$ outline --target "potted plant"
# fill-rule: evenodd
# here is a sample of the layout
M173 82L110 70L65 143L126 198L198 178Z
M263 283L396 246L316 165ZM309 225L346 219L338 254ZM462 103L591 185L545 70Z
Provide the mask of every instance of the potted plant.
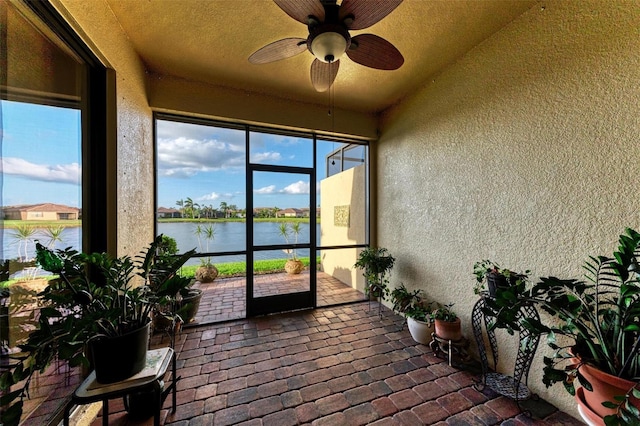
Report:
M217 268L212 264L210 255L200 259L201 265L196 269L195 276L196 280L202 283L212 283L217 277L219 272ZM215 229L213 224L209 224L205 226L197 223L194 233L197 237L200 248L200 252L209 252L209 243L215 239ZM204 251L202 242L203 238L205 242Z
M40 294L41 306L38 311L36 328L20 346L20 352L12 355L11 367L0 374L0 389L5 393L2 399L3 408L0 421L5 426L18 424L22 413L22 400L27 397L32 375L43 370L55 360L66 360L71 367L94 367L99 382L106 383L122 380L135 374L144 367L149 335L150 313L158 301L148 282L135 281L137 275L155 280L155 286L161 288L177 278L176 271L188 259L188 255L183 255L168 268L159 268L157 264L145 267L126 256L115 258L105 253L85 254L69 249L53 251L37 243L37 262L43 269L57 275ZM155 241L149 246L144 259L154 257L158 247Z
M417 290L409 291L403 283L391 291L391 299L394 311L401 313L406 317L409 331L412 337L417 343L428 344L431 340L431 336L434 330L431 312L431 304L426 302L422 296L422 290Z
M461 323L460 319L452 309L453 303L445 305L441 305L431 312L431 314L434 320L434 327L436 336L444 340L457 341L462 340Z
M619 245L612 257L602 256L591 256L585 264L585 280L550 277L543 278L529 289L523 287L517 292L499 291L489 307L493 309L499 326L506 326L515 329L525 327L537 334L546 334L549 347L553 349L552 355L544 358L543 382L547 387L561 381L569 393L576 396L581 411L592 421L602 424L638 424L640 405L640 292L638 257L640 253L640 233L628 228L619 239ZM514 313L524 304L531 304L540 308L552 316L549 325L527 318L516 322ZM582 387L575 391L574 378L579 378ZM613 393L608 395L600 392L607 389Z
M362 270L365 281L365 294L375 299L384 300L389 294L389 290L388 286L389 282L388 276L395 263L395 258L390 254L386 248L368 247L361 251L357 261L353 266Z
M195 248L181 255L177 255L177 245L174 239L162 234L154 240L155 251L148 250L144 257L140 257L141 261L141 271L139 275L144 278L156 301L156 305L154 309L154 329L163 329L169 326L177 318L179 322L189 323L193 321L198 309L202 295L202 290L192 288L194 281L189 278L181 276L176 272L186 261L195 254Z
M299 234L301 229L300 222L289 223L287 222L281 222L278 227L279 233L285 240L286 243L289 244L291 234L293 237L293 244L297 244ZM285 249L284 251L289 257L285 264L285 271L289 274L293 275L301 273L304 268L304 265L302 261L298 259L296 249Z
M476 284L474 287L474 294L481 295L488 291L489 296L494 297L498 288L506 288L510 286L514 286L527 279L530 272L529 269L523 273L517 273L505 268L502 268L497 264L489 260L482 260L474 264L473 273L476 278Z

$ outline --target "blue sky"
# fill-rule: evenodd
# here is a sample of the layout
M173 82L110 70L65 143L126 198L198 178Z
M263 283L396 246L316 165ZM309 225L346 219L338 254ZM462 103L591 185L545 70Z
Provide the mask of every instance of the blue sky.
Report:
M157 130L158 144L158 206L175 207L176 201L189 197L200 205L210 205L217 209L222 202L242 208L246 208L245 155L245 130L229 129L168 121L159 121ZM253 194L255 207L303 208L309 206L309 193L311 186L307 175L255 172ZM252 132L250 136L250 158L253 163L313 167L313 145L311 139ZM339 145L325 141L318 146L318 158L322 165L327 154ZM324 177L324 165L319 170L318 181Z
M49 202L79 207L81 166L80 147L80 114L79 110L5 101L1 101L2 141L3 205L31 204ZM158 189L158 207L176 207L176 201L189 197L199 204L218 208L222 202L245 209L245 131L159 120L157 129ZM279 173L255 173L253 191L255 207L309 207L310 182L306 175ZM255 163L311 167L313 151L311 139L251 132L251 161ZM318 182L324 177L324 160L327 153L339 147L339 143L323 142L318 145Z
M79 207L81 194L79 185L81 173L80 156L80 110L6 101L1 101L2 137L2 170L3 176L2 205L31 204L49 202Z

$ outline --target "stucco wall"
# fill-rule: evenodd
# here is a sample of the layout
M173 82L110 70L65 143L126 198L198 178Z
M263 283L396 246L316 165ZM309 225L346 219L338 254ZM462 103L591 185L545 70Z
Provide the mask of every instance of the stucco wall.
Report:
M321 180L321 205L320 240L322 246L334 246L360 244L366 243L366 230L364 218L366 214L365 181L366 167L361 165ZM352 268L358 257L359 249L350 249L328 250L321 253L322 270L346 284L364 293L365 281L360 270ZM349 226L336 225L334 214L336 206L349 206Z
M473 293L473 262L488 258L515 270L531 269L533 277L545 276L578 277L587 254L610 254L623 227L640 227L639 167L640 141L640 2L606 1L560 0L542 2L474 49L385 116L378 148L378 244L388 248L398 259L393 278L413 288L423 288L435 301L453 302L464 323L464 333L471 338L470 315L476 297ZM530 373L530 388L577 417L572 398L558 385L547 391L541 382L542 352L548 351L543 343ZM510 353L500 367L506 370L517 348L514 341L503 337L500 348Z
M153 190L154 175L153 168L153 129L152 114L146 96L144 67L108 6L103 0L54 0L53 4L105 64L116 71L117 125L117 146L115 150L117 157L117 255L136 254L152 241L154 219Z
M233 89L173 77L150 74L148 80L149 103L155 110L164 112L205 116L210 118L229 119L254 124L263 124L301 131L315 131L374 140L377 136L377 117L371 114L335 109L333 117L327 114L327 106L315 105Z

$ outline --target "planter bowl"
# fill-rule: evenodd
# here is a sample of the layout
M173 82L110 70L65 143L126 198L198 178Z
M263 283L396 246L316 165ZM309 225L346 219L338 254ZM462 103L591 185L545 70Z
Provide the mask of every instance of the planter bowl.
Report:
M189 323L193 322L198 311L202 297L202 290L198 289L189 289L189 295L184 297L181 301L180 306L183 311L183 319L185 323Z
M426 345L430 343L432 333L434 332L434 328L433 323L420 321L410 317L407 317L407 322L409 331L414 341L418 343Z
M289 274L293 275L298 274L300 274L304 268L304 264L299 260L294 260L290 259L286 261L285 266L285 271Z
M202 283L210 283L214 281L217 277L219 272L217 268L212 265L207 266L201 266L197 268L195 275L196 280Z

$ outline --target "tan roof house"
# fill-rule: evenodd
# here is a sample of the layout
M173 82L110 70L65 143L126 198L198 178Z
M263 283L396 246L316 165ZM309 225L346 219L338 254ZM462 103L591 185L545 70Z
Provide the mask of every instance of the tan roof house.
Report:
M179 210L172 208L159 207L157 210L157 218L181 218L182 216L181 212Z
M276 217L304 217L304 214L302 210L294 208L286 208L288 209L284 209L277 212Z
M3 208L3 217L7 220L27 220L36 221L59 220L75 220L79 219L81 209L60 204L48 203L42 203L40 204L9 206Z

